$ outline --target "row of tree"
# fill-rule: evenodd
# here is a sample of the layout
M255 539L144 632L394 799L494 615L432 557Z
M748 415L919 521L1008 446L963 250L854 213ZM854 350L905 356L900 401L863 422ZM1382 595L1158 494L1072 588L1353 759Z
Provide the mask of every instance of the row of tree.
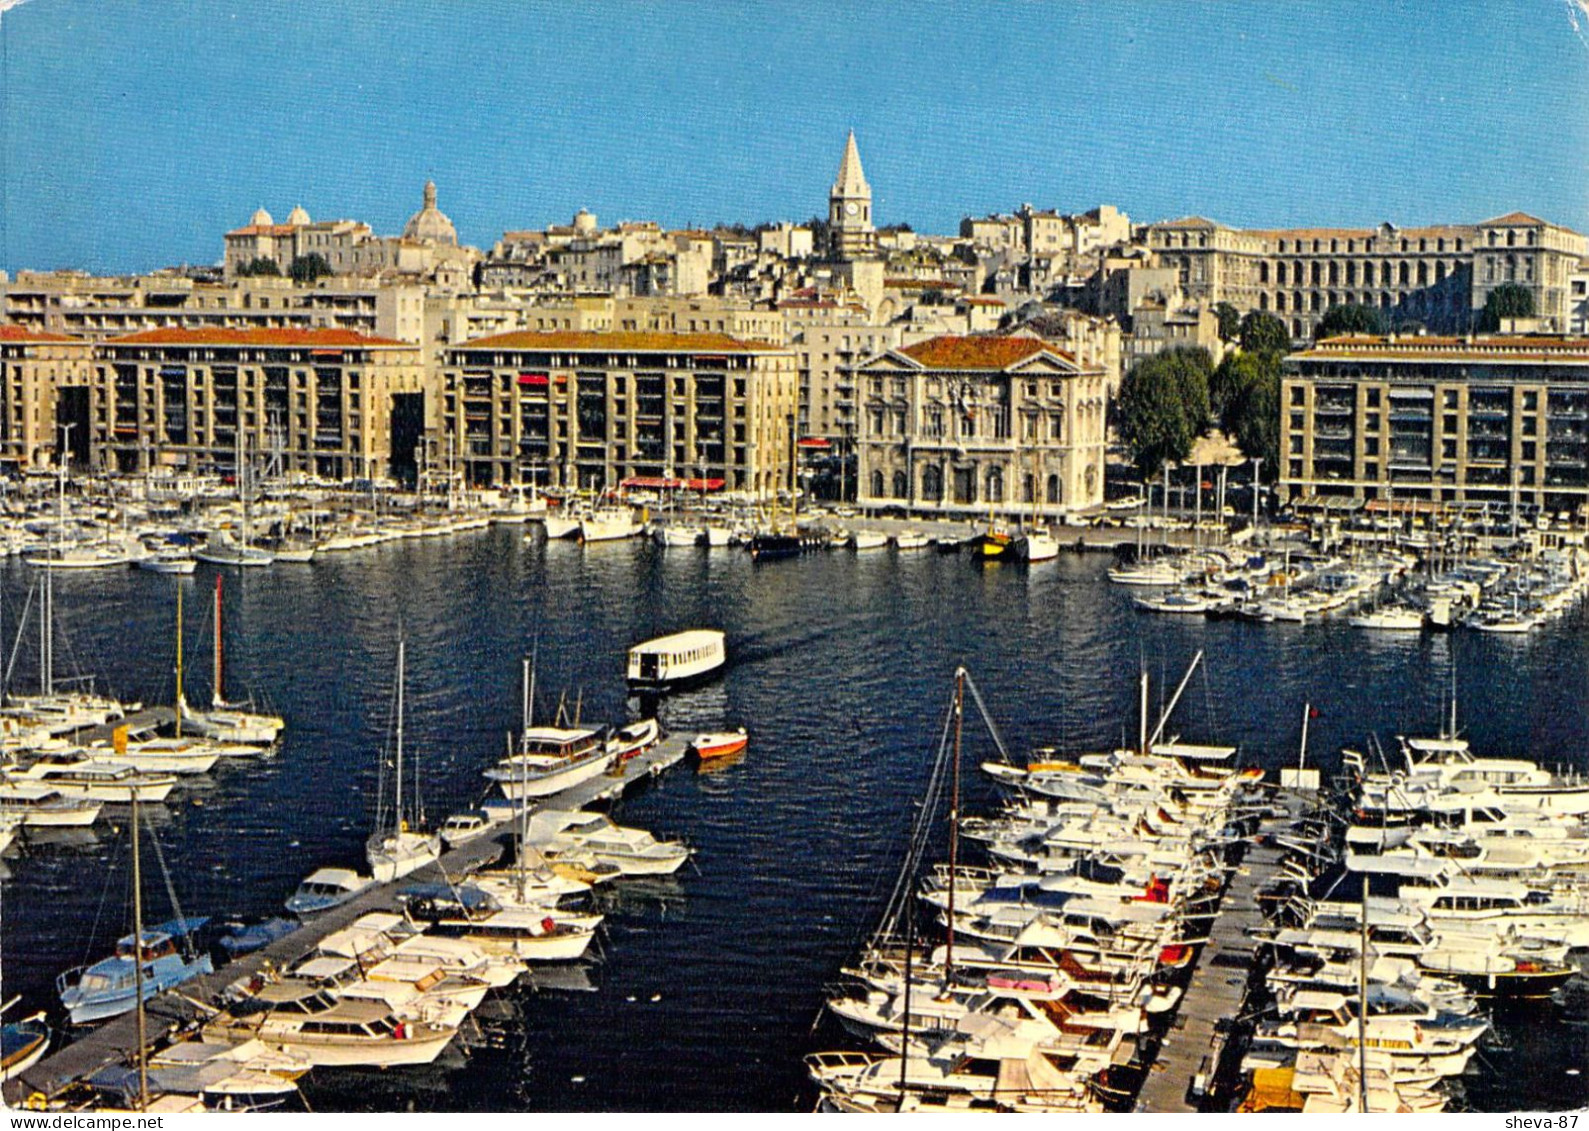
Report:
M316 252L295 257L288 266L287 276L300 285L312 283L320 278L334 275L332 267L322 254ZM240 277L280 277L282 273L276 260L268 257L258 257L238 267L236 274Z

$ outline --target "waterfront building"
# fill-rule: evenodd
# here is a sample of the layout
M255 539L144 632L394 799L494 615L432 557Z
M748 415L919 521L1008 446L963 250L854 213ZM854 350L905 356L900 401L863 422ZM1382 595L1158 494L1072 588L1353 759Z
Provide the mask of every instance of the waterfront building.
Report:
M1416 322L1432 330L1465 331L1493 288L1508 281L1530 288L1547 329L1565 329L1568 278L1585 252L1584 236L1519 212L1473 225L1444 225L1401 229L1387 222L1375 228L1234 229L1199 216L1146 225L1143 238L1161 266L1176 268L1180 285L1188 300L1209 304L1228 301L1239 311L1268 310L1285 322L1296 340L1308 339L1329 307L1350 304L1376 307L1392 320Z
M155 466L234 473L239 450L274 465L282 473L304 473L332 479L413 475L417 449L424 444L426 404L425 370L418 345L334 329L166 329L146 330L98 344L86 429L92 438L92 465L125 473L148 471Z
M637 330L514 332L472 341L448 349L442 373L442 424L468 481L485 485L527 484L592 490L615 489L627 483L695 479L762 498L791 487L798 390L794 354L786 348L716 332L657 333Z
M1281 489L1294 500L1320 496L1429 501L1456 505L1525 503L1554 510L1577 510L1589 497L1589 338L1554 335L1496 335L1465 338L1391 335L1331 338L1285 359L1281 393Z
M855 373L861 405L858 500L864 507L898 509L911 514L965 518L1052 519L1102 504L1108 378L1103 365L1080 359L1070 345L1033 336L943 336L886 351L858 366Z
M62 444L59 424L77 424L64 438L78 464L86 463L89 441L86 427L88 391L92 372L93 344L72 336L8 324L0 325L0 463L13 470L39 469L53 462Z

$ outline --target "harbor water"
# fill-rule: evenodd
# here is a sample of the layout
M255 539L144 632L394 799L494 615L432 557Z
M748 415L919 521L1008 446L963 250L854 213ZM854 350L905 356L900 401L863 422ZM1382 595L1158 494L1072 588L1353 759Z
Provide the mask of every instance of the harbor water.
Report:
M645 638L696 626L726 631L731 665L722 680L662 702L663 723L678 731L747 726L752 740L743 760L701 772L689 761L620 803L621 820L691 842L695 865L664 881L636 881L614 896L591 993L524 989L471 1053L421 1071L315 1072L304 1089L315 1109L783 1110L810 1105L801 1057L834 1035L813 1025L828 987L873 924L903 851L906 827L938 743L956 665L968 668L1009 750L1107 748L1134 734L1138 669L1147 667L1160 703L1199 648L1206 652L1170 727L1189 738L1238 744L1246 761L1270 768L1295 761L1304 701L1314 705L1308 756L1333 769L1341 748L1439 729L1455 682L1460 726L1478 752L1589 769L1589 620L1583 608L1530 635L1375 633L1338 624L1267 624L1142 615L1105 577L1106 555L1066 555L1047 563L978 565L958 554L837 551L755 566L742 550L662 549L649 543L552 544L509 527L225 575L226 691L264 698L289 720L277 755L223 766L153 809L151 823L184 914L269 915L316 866L361 866L391 714L397 638L407 637L407 743L432 820L476 803L519 715L521 658L536 648L539 717L562 706L591 724L634 716L623 686L624 649ZM129 924L125 815L80 836L36 837L8 853L0 906L0 994L58 1013L53 980L66 967L101 957ZM213 571L182 579L129 570L86 571L58 577L56 671L79 670L125 699L169 705L173 697L175 586L186 588L188 698L207 701ZM1466 1084L1469 1106L1483 1111L1589 1105L1589 1012L1579 1000L1502 1019ZM12 648L34 574L14 561L0 568L5 657L14 685L31 690L37 645L31 624ZM165 918L166 886L145 856L148 914ZM972 711L966 730L969 762L996 753ZM972 773L967 812L991 807L994 790Z

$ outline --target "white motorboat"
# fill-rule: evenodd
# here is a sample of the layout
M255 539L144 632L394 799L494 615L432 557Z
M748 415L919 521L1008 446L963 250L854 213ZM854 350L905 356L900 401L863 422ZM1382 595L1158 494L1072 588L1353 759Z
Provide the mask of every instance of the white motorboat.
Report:
M209 772L226 751L214 744L201 739L181 738L155 738L143 741L122 742L115 745L95 745L82 748L79 752L89 763L130 765L140 772L174 774L180 776L198 775ZM254 748L237 748L252 753Z
M885 548L888 544L888 537L885 533L873 530L860 530L851 535L848 541L850 548L860 551Z
M1030 531L1017 541L1017 556L1028 562L1044 561L1057 558L1059 551L1059 545L1056 539L1046 530L1039 529Z
M383 1002L341 1000L327 990L298 980L287 980L261 990L210 1021L203 1030L204 1035L224 1040L257 1039L270 1047L290 1052L317 1066L371 1066L383 1067L432 1063L455 1037L457 1028L404 1018Z
M903 532L893 536L893 544L897 550L908 550L923 549L931 543L927 535L917 532Z
M718 548L729 546L732 540L733 532L730 527L708 523L705 527L706 542L709 547Z
M1174 558L1161 558L1152 561L1111 568L1108 572L1109 581L1119 584L1150 587L1167 587L1179 584L1185 578L1185 567Z
M634 511L627 506L599 508L580 518L579 531L580 540L585 543L632 538L640 534L643 528Z
M1401 631L1417 631L1423 628L1425 617L1421 610L1405 606L1387 606L1376 610L1348 617L1349 626L1380 630Z
M1137 608L1160 613L1203 615L1216 605L1217 600L1197 594L1175 591L1158 597L1137 597L1132 600Z
M449 816L441 826L440 834L446 847L450 849L477 840L493 831L497 826L497 822L485 810L470 810L465 812Z
M46 754L24 770L6 771L7 779L43 783L64 795L90 798L96 801L127 804L136 796L140 801L163 802L178 783L175 775L144 773L125 763L95 762L71 752Z
M716 675L726 664L725 634L719 630L697 629L673 634L641 643L628 650L627 681L631 689L655 691L681 688L699 683Z
M374 882L371 878L362 876L349 869L337 868L321 868L312 873L301 882L293 895L285 902L286 911L304 920L342 905L360 894Z
M85 827L93 824L101 813L103 802L80 796L68 796L44 784L3 779L0 783L0 816L18 817L26 827Z
M695 547L703 541L703 534L700 529L692 526L671 524L657 528L655 539L659 544L668 547Z
M497 783L508 800L548 796L593 778L606 771L615 757L607 748L605 735L599 730L550 727L529 727L522 734L519 751L484 773L487 778Z
M530 839L541 844L543 853L553 859L564 850L587 850L599 861L610 862L629 875L661 875L674 873L690 858L691 850L683 843L659 841L647 831L619 826L603 814L580 811L552 811L537 812L531 819Z
M193 557L198 560L217 565L248 568L269 566L275 561L275 555L270 552L235 540L225 531L216 531L211 533L204 546L193 550Z
M580 532L580 515L567 512L553 513L547 512L542 520L545 536L548 540L560 540L574 537Z
M159 574L174 575L188 575L195 572L197 562L190 552L184 549L173 548L158 551L136 560L135 564L139 569Z

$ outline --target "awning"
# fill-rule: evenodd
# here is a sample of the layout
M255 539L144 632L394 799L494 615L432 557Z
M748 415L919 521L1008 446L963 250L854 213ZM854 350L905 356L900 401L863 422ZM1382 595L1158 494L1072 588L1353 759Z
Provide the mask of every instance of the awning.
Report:
M797 447L801 449L812 450L825 450L831 448L832 444L828 439L820 437L808 437L797 440Z
M550 377L544 372L519 372L517 380L517 384L525 386L548 386Z
M623 479L619 485L621 489L670 490L714 491L721 490L725 485L725 480L720 478L676 478L639 476Z

